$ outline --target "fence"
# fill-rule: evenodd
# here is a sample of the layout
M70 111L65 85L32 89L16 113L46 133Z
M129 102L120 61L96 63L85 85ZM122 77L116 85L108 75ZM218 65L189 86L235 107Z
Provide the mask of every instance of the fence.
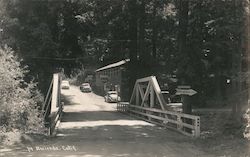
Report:
M150 108L132 105L127 102L119 102L117 105L117 110L121 112L126 113L130 115L146 121L172 129L176 130L182 133L183 134L190 136L199 137L200 135L200 118L201 117L192 115L175 112L170 111L166 111L154 108Z
M59 74L53 74L53 78L51 82L42 108L43 110L43 116L45 124L45 125L49 130L48 134L51 135L53 135L55 128L59 121L62 114L63 106L61 103L60 98L60 92L61 78Z

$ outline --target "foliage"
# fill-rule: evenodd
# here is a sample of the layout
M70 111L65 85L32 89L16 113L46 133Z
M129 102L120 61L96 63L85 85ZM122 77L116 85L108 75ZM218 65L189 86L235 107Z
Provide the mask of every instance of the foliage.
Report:
M20 63L15 55L11 49L6 47L0 49L0 80L1 78L0 87L0 109L1 107L0 114L0 124L4 127L6 132L11 131L16 129L20 130L24 132L38 132L42 131L43 126L43 122L38 108L42 101L42 98L39 92L36 88L36 83L30 82L24 82L24 76L27 72L27 68L22 68Z
M129 57L131 60L130 72L131 82L138 77L149 75L155 75L160 79L165 79L160 76L177 76L178 80L183 79L195 89L198 91L197 100L201 100L196 104L204 104L204 102L213 99L219 102L227 102L228 93L239 93L235 84L239 84L240 70L246 68L241 66L245 56L243 46L244 24L244 1L230 0L190 0L188 6L188 16L185 17L187 21L187 25L180 29L180 10L181 12L180 0L140 0L136 1L132 0L123 1L119 0L113 1L92 0L78 1L73 0L51 1L29 0L12 0L10 1L1 1L1 10L2 20L1 27L3 30L4 43L9 45L24 59L24 63L29 65L30 70L29 74L36 77L35 78L44 94L49 83L48 78L52 73L64 68L65 74L70 75L73 69L84 67L87 65L105 65ZM185 52L179 51L181 29L186 29L186 48L183 48ZM231 84L226 83L227 79L231 80Z

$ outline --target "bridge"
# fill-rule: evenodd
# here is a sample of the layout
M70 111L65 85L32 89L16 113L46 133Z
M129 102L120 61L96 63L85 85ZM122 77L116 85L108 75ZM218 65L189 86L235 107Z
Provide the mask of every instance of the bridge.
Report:
M165 102L162 92L154 75L149 77L143 78L136 81L131 98L130 102L118 102L116 107L117 111L125 113L130 116L136 117L145 121L162 126L175 130L183 134L190 136L199 137L200 133L200 117L198 116L175 112L173 110L169 104ZM61 89L60 87L61 79L59 74L54 74L43 106L45 123L48 128L48 135L54 135L56 126L59 124L63 109L64 105L61 102ZM82 107L77 109L79 110L88 111L94 106ZM84 105L91 103L92 100L86 101ZM108 104L104 104L104 108L110 105ZM103 104L102 99L99 103L99 104ZM88 119L88 116L82 118L84 119ZM74 113L70 118L74 117ZM88 97L84 99L89 99ZM69 93L68 94L72 93L72 91ZM77 95L81 95L81 93Z
M43 106L45 123L48 128L48 135L53 137L47 145L55 147L61 151L50 150L44 154L42 156L65 156L74 154L74 156L141 156L145 157L160 156L187 156L205 156L206 153L195 146L192 142L195 137L199 137L200 131L199 117L178 112L172 111L173 109L165 101L161 90L154 76L140 79L136 81L130 102L108 103L104 102L103 97L90 93L82 93L78 87L72 85L69 90L61 90L60 85L61 79L59 74L54 74ZM41 156L40 151L32 151L33 155Z

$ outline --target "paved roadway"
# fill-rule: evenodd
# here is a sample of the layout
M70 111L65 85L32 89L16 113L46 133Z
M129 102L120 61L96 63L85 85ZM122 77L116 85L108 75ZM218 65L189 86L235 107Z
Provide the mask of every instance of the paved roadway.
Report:
M71 86L70 90L62 90L63 97L65 104L63 117L57 132L57 136L51 139L22 146L19 150L6 152L3 156L25 156L58 157L64 156L65 157L184 157L197 157L199 156L206 157L210 156L192 144L193 139L167 129L155 126L149 123L135 119L124 114L116 112L116 103L105 103L103 97L98 96L93 93L82 93L77 86Z

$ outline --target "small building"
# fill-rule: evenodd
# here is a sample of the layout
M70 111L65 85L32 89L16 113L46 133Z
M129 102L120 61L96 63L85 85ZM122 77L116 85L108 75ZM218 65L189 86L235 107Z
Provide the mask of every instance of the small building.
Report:
M96 73L96 89L99 94L104 95L105 95L106 92L113 90L117 91L120 96L123 101L126 96L124 96L127 91L125 90L128 89L124 87L125 85L124 83L126 78L126 74L127 64L130 60L131 59L126 59L100 68L95 71Z

